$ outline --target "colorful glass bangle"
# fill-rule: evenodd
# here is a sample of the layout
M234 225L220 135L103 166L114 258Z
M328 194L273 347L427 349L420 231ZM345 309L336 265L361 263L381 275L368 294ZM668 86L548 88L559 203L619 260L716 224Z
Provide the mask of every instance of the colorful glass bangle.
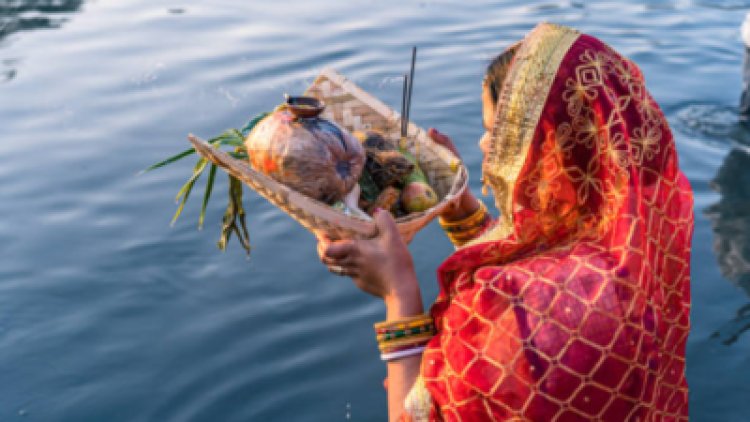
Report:
M422 354L425 349L425 346L420 346L402 350L396 351L388 353L381 353L381 360L388 362L420 354Z
M425 346L429 341L429 339L427 339L422 341L411 344L395 347L386 347L380 348L381 353L389 353L397 351L404 350L412 348L421 346Z
M432 320L425 320L417 322L406 324L398 324L394 326L386 328L380 328L376 330L376 334L380 335L390 333L394 333L400 331L406 331L418 329L422 329L428 326L432 326L433 324Z
M401 330L388 331L377 335L377 341L382 342L420 334L434 331L432 323L427 324Z
M413 345L421 342L428 341L435 335L431 332L415 336L413 336L391 341L378 343L378 346L381 351L385 349Z
M432 323L432 317L426 314L419 314L421 315L394 320L384 321L374 324L374 328L377 333L381 333L383 332L409 328L428 323Z

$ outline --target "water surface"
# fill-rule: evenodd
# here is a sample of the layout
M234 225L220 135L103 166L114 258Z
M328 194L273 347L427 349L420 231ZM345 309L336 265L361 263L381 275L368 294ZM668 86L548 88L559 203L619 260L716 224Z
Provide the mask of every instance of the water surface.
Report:
M687 348L692 420L744 421L750 413L750 305L750 135L735 122L743 48L737 31L750 2L679 0L621 2L591 1L402 1L384 0L252 2L179 0L55 1L17 0L0 4L0 254L0 421L251 421L385 420L384 366L380 362L370 324L383 318L383 306L319 264L310 233L253 193L246 197L253 252L249 261L235 244L223 255L216 248L226 182L221 178L203 231L196 230L199 202L189 204L177 226L169 228L174 194L193 164L186 162L137 178L138 170L186 146L187 132L209 137L279 103L282 93L300 93L322 67L332 66L389 104L399 104L399 76L407 69L411 45L420 46L412 114L418 125L436 127L454 137L473 175L472 186L478 193L481 75L489 59L543 20L571 25L601 38L640 64L651 91L667 115L674 130L682 165L695 190L696 226L693 248L693 327ZM436 296L434 269L452 249L435 223L419 234L411 245L427 304Z

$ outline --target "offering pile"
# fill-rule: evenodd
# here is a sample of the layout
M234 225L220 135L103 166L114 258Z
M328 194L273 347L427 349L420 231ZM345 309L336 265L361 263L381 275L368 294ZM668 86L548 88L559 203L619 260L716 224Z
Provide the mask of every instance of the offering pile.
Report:
M233 233L248 252L250 248L242 199L242 186L248 186L310 230L331 238L364 238L374 236L377 230L370 216L378 208L389 210L394 215L400 233L407 242L461 194L467 183L468 175L460 160L445 148L432 142L423 130L402 120L400 115L334 71L325 69L302 97L290 97L272 112L257 116L241 130L232 129L205 142L192 135L188 136L193 148L150 167L157 168L197 152L200 156L192 175L178 195L179 206L174 219L179 215L193 186L205 169L210 168L199 224L202 224L217 168L221 168L229 174L229 202L224 217L219 247L223 250Z

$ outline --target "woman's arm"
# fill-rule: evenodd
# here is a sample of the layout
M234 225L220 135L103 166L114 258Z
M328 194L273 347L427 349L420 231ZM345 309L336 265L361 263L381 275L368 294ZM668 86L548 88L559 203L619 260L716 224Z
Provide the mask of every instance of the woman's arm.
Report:
M404 411L404 405L406 397L414 384L419 374L422 358L421 354L387 362L387 389L389 421L397 421ZM417 290L411 294L386 300L386 321L391 321L421 314L423 310L421 295L417 286ZM413 281L406 282L407 284L416 283L416 276Z
M378 229L378 235L372 239L331 241L324 238L319 238L318 251L322 262L335 273L351 277L357 287L366 292L383 299L386 309L386 321L393 321L423 314L421 292L414 269L412 257L405 243L398 232L395 222L389 212L382 210L377 210L374 219ZM421 355L415 355L387 362L389 420L396 421L404 410L404 400L419 374L421 359Z

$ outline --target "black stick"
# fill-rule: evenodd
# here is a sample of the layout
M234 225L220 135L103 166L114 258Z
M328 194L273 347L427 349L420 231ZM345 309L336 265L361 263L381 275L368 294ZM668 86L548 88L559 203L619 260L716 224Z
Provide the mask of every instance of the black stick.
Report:
M408 123L410 120L410 110L414 79L415 65L417 51L417 47L413 45L410 73L408 87L408 95L406 105L406 126L405 133L409 132L408 131Z
M408 79L408 75L404 73L403 77L404 79L403 84L403 88L401 108L401 137L405 139L406 133L406 103L407 99Z

